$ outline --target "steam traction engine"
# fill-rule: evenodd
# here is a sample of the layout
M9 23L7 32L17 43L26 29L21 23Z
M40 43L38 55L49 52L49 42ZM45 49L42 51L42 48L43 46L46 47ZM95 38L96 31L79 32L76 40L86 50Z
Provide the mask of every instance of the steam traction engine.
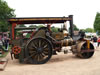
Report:
M15 59L19 59L20 63L24 63L27 62L25 63L38 64L43 64L47 62L51 57L54 54L56 54L56 52L61 52L62 47L66 47L69 46L71 47L70 51L76 56L82 58L89 58L93 56L94 52L94 47L91 41L88 40L84 38L84 33L82 32L78 33L80 34L76 36L73 34L73 16L71 15L68 16L70 17L42 17L26 18L11 18L8 20L11 25L12 23L11 35L11 39L12 37L11 44L12 46L11 57L13 54ZM29 38L22 37L20 36L22 35L18 36L22 38L16 38L16 29L20 29L25 30L25 29L27 30L31 28L16 28L17 25L21 25L22 24L47 24L47 26L46 27L42 27L37 30L38 29L30 31L31 35ZM64 24L63 28L59 29L59 32L56 33L51 31L51 24L55 24L56 23L62 23ZM67 27L65 23L67 22L68 20L70 25L70 29L69 34L66 28ZM64 53L68 52L66 51L68 50L64 50ZM29 33L28 31L27 33Z

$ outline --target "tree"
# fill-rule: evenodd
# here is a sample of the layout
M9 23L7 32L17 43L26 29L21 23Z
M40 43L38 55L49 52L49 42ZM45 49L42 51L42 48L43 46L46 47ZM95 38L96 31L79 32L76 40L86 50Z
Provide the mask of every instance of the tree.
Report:
M27 27L23 24L20 24L19 27Z
M73 25L74 31L78 31L79 29L79 27L78 29L76 25Z
M38 28L45 27L43 25L39 25L37 26Z
M30 25L29 27L36 28L40 28L45 26L42 25Z
M94 23L94 30L99 33L97 34L100 34L100 13L97 12Z
M58 28L53 26L51 28L52 32L58 32Z
M74 23L73 25L73 30L75 31L79 31L79 29ZM70 26L68 30L70 33Z
M2 31L3 32L7 31L9 26L7 20L8 18L15 17L14 13L14 9L11 8L7 5L6 1L0 0L0 33Z
M83 31L88 32L94 32L94 29L90 28L87 28Z
M39 28L35 25L30 25L29 27L35 28Z
M85 33L85 29L80 29L80 31L84 31Z

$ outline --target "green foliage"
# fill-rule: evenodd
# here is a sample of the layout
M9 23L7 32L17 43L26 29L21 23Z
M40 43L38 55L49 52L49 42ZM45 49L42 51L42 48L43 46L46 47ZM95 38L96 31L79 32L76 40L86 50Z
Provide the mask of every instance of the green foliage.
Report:
M37 26L35 25L31 25L28 27L37 28Z
M94 29L90 28L87 28L83 31L88 32L94 32Z
M75 31L79 31L79 29L74 23L73 25L73 30ZM70 33L70 26L68 30Z
M94 30L99 33L97 34L100 34L100 13L97 12L94 23Z
M13 17L15 17L14 12L14 10L8 6L6 2L2 0L0 0L0 33L1 31L4 32L8 30L8 24L7 19Z
M74 31L78 31L79 29L79 27L78 29L76 25L73 25Z
M80 31L84 31L85 33L85 29L80 29Z
M20 27L27 27L23 24L21 25L18 26Z
M30 38L30 35L32 34L28 33L25 37L28 38Z
M0 20L0 32L6 32L8 29L8 25L7 21Z
M52 28L51 26L51 31L54 32L58 32L58 28L53 26Z
M43 25L39 25L37 26L38 28L45 27Z
M29 27L37 28L44 27L43 25L30 25Z

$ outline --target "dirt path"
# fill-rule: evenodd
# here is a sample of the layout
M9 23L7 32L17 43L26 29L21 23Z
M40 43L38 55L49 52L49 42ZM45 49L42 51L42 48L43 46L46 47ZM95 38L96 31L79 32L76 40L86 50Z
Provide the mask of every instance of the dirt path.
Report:
M100 48L98 48L98 51L96 51L93 57L89 59L80 59L75 57L75 56L70 53L69 54L65 54L61 53L55 56L52 56L51 60L49 60L49 62L45 64L41 65L37 65L21 64L17 61L19 60L11 60L10 55L8 55L7 59L8 57L9 61L8 64L5 70L6 71L0 71L0 75L100 75L100 50L99 50Z

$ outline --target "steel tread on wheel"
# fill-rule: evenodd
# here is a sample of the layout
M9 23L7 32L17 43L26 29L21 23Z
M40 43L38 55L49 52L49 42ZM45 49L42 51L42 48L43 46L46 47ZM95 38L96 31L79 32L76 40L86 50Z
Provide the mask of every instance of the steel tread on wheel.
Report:
M39 38L34 38L29 41L26 48L28 52L28 54L31 59L33 64L44 64L45 63L51 58L52 54L52 48L51 44L48 40L44 38L38 37Z

